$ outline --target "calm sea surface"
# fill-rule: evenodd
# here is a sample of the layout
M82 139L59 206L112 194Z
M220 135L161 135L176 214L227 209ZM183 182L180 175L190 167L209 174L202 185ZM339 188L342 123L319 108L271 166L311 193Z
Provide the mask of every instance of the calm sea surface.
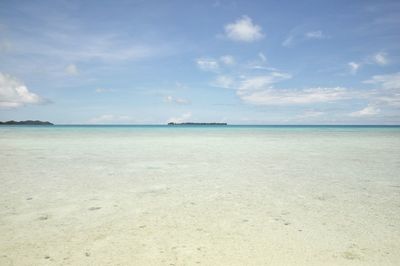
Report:
M400 265L400 127L298 126L225 126L215 127L193 126L0 126L0 265Z

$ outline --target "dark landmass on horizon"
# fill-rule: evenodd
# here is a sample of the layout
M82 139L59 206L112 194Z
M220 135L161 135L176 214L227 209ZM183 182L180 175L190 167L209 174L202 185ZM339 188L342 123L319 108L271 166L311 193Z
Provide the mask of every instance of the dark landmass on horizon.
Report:
M0 120L0 125L55 125L52 123L47 121L31 120L22 121L18 121L10 120L12 121L1 122Z
M227 125L227 123L214 123L216 122L210 123L203 123L187 122L181 123L169 122L168 125L197 125L195 126L200 125L200 126L207 125Z

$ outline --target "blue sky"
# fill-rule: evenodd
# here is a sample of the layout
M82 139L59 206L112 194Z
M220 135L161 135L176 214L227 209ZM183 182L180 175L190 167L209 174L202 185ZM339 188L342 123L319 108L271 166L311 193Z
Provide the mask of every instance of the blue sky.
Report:
M79 123L104 124L163 124L169 121L226 122L233 124L400 124L400 2L394 1L157 1L12 1L2 0L0 4L0 120L15 120L38 119L63 124Z

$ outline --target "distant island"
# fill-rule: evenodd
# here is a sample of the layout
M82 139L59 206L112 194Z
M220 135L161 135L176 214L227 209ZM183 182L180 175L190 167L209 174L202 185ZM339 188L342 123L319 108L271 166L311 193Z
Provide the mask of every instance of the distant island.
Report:
M54 125L54 124L47 121L32 120L20 121L16 121L10 120L12 121L1 122L0 120L0 125Z
M189 125L200 126L219 125L217 126L221 125L225 125L224 126L228 124L226 123L203 123L187 122L181 123L169 122L168 125Z

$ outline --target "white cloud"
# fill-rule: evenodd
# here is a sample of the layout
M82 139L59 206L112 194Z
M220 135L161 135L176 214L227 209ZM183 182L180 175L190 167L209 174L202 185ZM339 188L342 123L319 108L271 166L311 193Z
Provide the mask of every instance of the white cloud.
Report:
M284 41L282 42L282 46L287 47L289 47L293 45L294 40L294 36L292 35L288 35Z
M349 97L346 89L341 87L328 88L324 88L316 87L318 88L296 89L278 89L272 88L254 91L248 93L238 94L239 96L244 102L257 105L298 105L316 103L320 103L333 102L337 100L345 99Z
M350 73L352 74L356 74L358 70L361 66L361 63L351 62L349 62L348 65L350 69Z
M261 61L265 63L267 60L266 56L261 52L260 51L258 55L261 60Z
M113 92L117 91L113 89L102 88L99 88L95 89L95 92L98 93L105 93L109 92Z
M0 39L0 53L11 51L12 47L11 43L7 40L3 39Z
M241 85L237 89L237 95L246 103L257 105L296 105L316 103L325 103L350 98L349 93L346 89L341 87L325 88L318 87L314 88L298 89L275 89L272 84L292 78L288 73L272 72L271 74L242 79Z
M204 71L208 71L217 72L224 66L232 67L236 64L235 59L232 55L224 55L220 57L218 58L220 59L215 59L211 57L206 57L198 58L195 60L196 64L200 69Z
M233 78L229 76L223 75L218 75L215 80L212 82L212 86L223 88L232 88L234 86L235 82Z
M215 71L219 69L219 63L215 60L211 58L200 58L196 60L197 67L198 66L201 70L208 71Z
M308 118L312 118L319 117L325 114L324 112L318 111L307 110L302 113L303 114L297 115L297 118L304 119Z
M400 93L398 92L393 92L395 93L390 93L379 95L375 98L375 101L380 105L385 105L397 108L400 108Z
M190 101L186 99L181 98L177 98L169 95L164 98L164 101L167 103L171 103L183 105L190 104Z
M290 47L296 44L297 43L303 42L309 40L318 40L327 39L331 37L326 35L320 30L304 32L304 29L301 27L297 27L293 29L292 29L282 43L282 46L286 47Z
M178 117L173 117L167 120L167 123L173 122L174 123L180 123L187 122L188 119L192 116L191 112L186 112L188 113L185 113Z
M221 62L228 66L231 66L235 64L235 60L233 56L229 55L224 55L226 56L221 56L220 59Z
M248 78L244 78L244 80L242 80L241 84L238 89L239 94L248 91L252 91L266 89L270 88L272 84L281 81L292 78L290 77L292 76L286 73L274 72L269 73L271 74L266 75L256 76Z
M7 74L0 73L0 108L13 108L22 106L28 104L42 104L48 102L48 101L42 98L36 94L29 91L27 87L21 82L14 77Z
M378 84L380 85L385 89L395 89L399 91L400 93L400 72L397 72L397 73L382 75L375 75L370 79L363 82L365 83L374 84Z
M367 56L362 60L359 62L355 62L353 61L348 63L348 66L351 74L356 74L358 70L359 70L361 66L374 65L378 65L382 66L386 65L390 62L389 61L387 53L383 52L379 52L375 54Z
M262 29L259 25L253 24L252 19L247 16L242 16L241 18L237 20L233 23L227 24L225 27L225 33L228 38L235 41L248 42L252 42L260 39L264 37L264 34L262 33Z
M378 52L380 53L376 53L373 57L374 62L377 64L382 66L388 64L388 61L387 54L383 52Z
M154 56L160 54L162 50L165 51L161 46L157 52L155 48L150 45L144 45L142 46L138 45L134 46L124 45L120 45L111 41L113 40L106 40L110 43L101 45L95 42L95 40L90 40L93 46L89 47L86 45L79 48L82 50L75 51L71 50L63 52L56 49L50 51L53 53L48 55L61 56L68 60L81 61L96 60L107 61L111 62L116 61L126 61L137 60ZM99 42L102 43L101 36L99 41Z
M373 116L378 114L380 113L380 109L377 107L372 105L368 105L368 106L358 111L350 113L349 115L353 117Z
M223 73L224 68L219 69L219 73L211 83L211 86L225 88L233 89L238 97L245 103L255 105L265 106L290 105L299 105L304 106L325 103L332 103L340 101L348 101L353 99L357 99L361 101L366 101L378 107L382 105L396 107L400 107L400 72L395 74L374 76L369 80L364 82L378 84L383 88L390 88L390 90L374 89L360 90L362 89L351 89L343 87L331 87L281 88L275 88L277 83L293 78L290 74L282 72L276 69L265 67L262 61L265 56L260 52L258 62L252 62L251 66L237 64L236 73ZM323 112L310 111L296 117L303 119L320 116L324 114ZM352 73L356 73L362 63L349 62L348 65ZM251 75L254 68L258 69L256 70L257 75ZM369 108L359 114L363 114L372 109ZM354 112L353 117L357 114ZM266 74L258 74L263 72Z
M316 30L318 31L311 31L306 33L305 36L308 39L323 39L328 37L324 35L321 30Z
M134 61L152 57L168 55L177 51L177 46L166 42L154 41L150 43L148 40L140 40L140 38L134 37L120 30L115 30L112 32L103 31L99 33L85 31L79 20L65 17L58 17L54 21L50 15L47 19L42 16L40 19L43 23L41 30L34 26L27 24L16 31L13 41L12 52L17 55L22 55L32 57L38 57L41 61L69 63L72 62L86 62L91 61L112 63L119 62ZM36 38L26 38L25 32L32 32ZM30 61L24 60L27 64Z
M77 66L74 64L68 64L70 65L66 66L65 71L68 75L75 76L79 74L79 72Z
M132 118L128 116L118 116L109 114L105 114L91 119L90 118L89 123L96 124L116 124L120 123L121 124L132 123L134 122Z
M217 0L217 1L214 2L212 6L215 7L220 7L221 3L221 2Z
M244 65L246 69L262 70L273 71L277 71L279 70L275 68L270 66L267 66L267 58L264 53L260 52L259 52L256 59L254 60L248 61L246 65Z
M374 96L374 100L379 104L387 105L398 108L400 107L400 72L390 74L382 75L375 75L370 79L363 82L369 84L374 84L381 87L377 89L377 93Z

